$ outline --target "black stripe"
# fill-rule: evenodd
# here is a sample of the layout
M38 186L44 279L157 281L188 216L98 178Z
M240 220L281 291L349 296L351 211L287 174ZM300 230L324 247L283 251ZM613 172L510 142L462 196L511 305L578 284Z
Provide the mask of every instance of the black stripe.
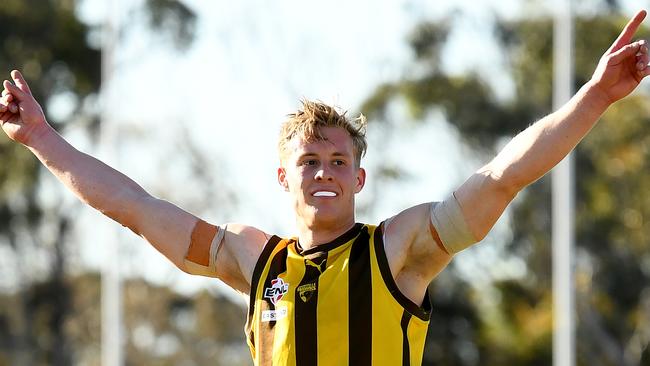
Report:
M254 309L255 300L255 296L260 278L263 271L270 256L277 245L280 242L281 238L274 235L268 241L265 245L262 252L257 260L252 276L249 297L249 317L253 315Z
M372 284L370 261L369 238L368 228L364 226L361 232L352 245L350 253L349 268L349 292L348 296L349 304L349 365L362 366L367 365L371 365L372 357Z
M326 265L327 253L319 253L304 259L305 273L300 283L296 288L294 297L295 317L296 365L301 365L313 366L317 365L318 353L317 322L318 286L318 282L321 270Z
M251 330L252 328L252 319L255 308L255 298L260 277L270 256L277 245L280 242L281 238L277 236L272 236L265 245L262 252L257 260L252 276L249 294L249 304L247 322L246 321L245 331L252 345L254 345L254 335Z
M264 289L271 288L272 286L272 281L278 278L281 274L285 273L287 269L287 265L288 247L286 246L278 251L275 255L271 260L269 267L268 273L264 279ZM262 310L274 310L275 306L269 298L265 298L263 293L263 303ZM276 322L275 321L271 321L267 323L273 328Z
M412 315L406 311L404 311L401 321L401 326L403 338L403 345L402 360L403 358L402 365L405 366L410 366L410 352L408 335L407 330L408 332L408 326Z
M419 306L402 294L394 280L389 266L384 247L383 236L384 223L382 222L374 233L374 246L378 264L383 280L389 291L399 304L410 313L425 321L430 320L431 310L431 304L428 291L428 288L425 293L422 305Z
M259 327L259 336L260 344L256 346L256 350L259 355L260 365L271 365L273 357L274 329L277 321L269 321L267 322L260 322ZM286 272L286 262L288 254L288 248L285 246L275 254L270 260L269 269L265 278L259 278L264 283L263 290L272 287L271 281L277 278L281 274ZM262 294L262 300L260 309L258 310L261 314L266 310L275 310L275 306L269 298L264 298L264 294Z

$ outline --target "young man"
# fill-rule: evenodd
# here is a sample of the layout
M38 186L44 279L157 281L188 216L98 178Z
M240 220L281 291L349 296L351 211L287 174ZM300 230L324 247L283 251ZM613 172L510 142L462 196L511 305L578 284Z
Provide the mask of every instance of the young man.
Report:
M297 238L283 239L243 224L211 225L167 202L154 198L129 178L72 147L47 124L42 111L19 72L11 73L15 85L6 80L0 106L0 124L10 138L23 144L64 184L83 201L140 235L182 270L195 274L217 277L233 288L251 296L246 333L256 365L419 365L421 361L430 308L426 287L458 252L483 238L519 191L545 174L575 147L611 104L631 93L650 72L648 50L645 41L630 42L647 12L641 10L628 24L600 61L592 79L562 108L534 124L518 135L491 161L474 174L443 202L426 203L410 208L375 226L355 223L354 197L365 185L365 173L359 164L366 147L363 120L350 121L330 106L307 101L283 126L279 146L281 163L277 180L292 199L298 233Z

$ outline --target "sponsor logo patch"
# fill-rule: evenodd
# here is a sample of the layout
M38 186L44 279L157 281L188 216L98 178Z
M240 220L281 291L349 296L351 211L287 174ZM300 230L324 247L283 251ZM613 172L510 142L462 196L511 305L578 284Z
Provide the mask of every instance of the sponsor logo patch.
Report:
M284 282L281 278L272 279L271 283L271 287L265 288L264 293L264 298L267 298L275 305L280 301L283 296L287 293L289 288L289 284Z
M264 322L276 321L282 319L286 317L288 313L288 311L286 307L285 307L274 310L266 310L262 311L262 316L261 321Z

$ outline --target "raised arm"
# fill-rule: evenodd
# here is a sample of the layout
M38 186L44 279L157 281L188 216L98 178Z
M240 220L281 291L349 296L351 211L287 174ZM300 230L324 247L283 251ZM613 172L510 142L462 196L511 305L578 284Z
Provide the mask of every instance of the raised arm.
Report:
M595 124L604 111L613 103L631 93L650 72L648 48L645 41L630 42L632 38L647 13L641 10L627 25L617 39L602 57L590 81L580 89L572 99L558 110L535 123L519 134L491 161L471 176L445 202L434 204L424 204L407 209L387 221L385 225L385 246L390 267L399 289L415 303L421 300L430 281L448 264L455 253L463 248L484 238L518 192L548 172L574 148Z
M650 72L648 50L646 40L631 42L633 36L646 15L646 11L640 11L630 21L617 39L602 57L591 79L560 109L535 123L519 134L490 162L470 177L455 193L470 230L478 241L487 234L506 207L519 191L545 174L564 158L577 145L596 123L600 117L610 105L631 93Z
M71 191L82 201L144 238L180 269L192 273L185 260L192 240L210 240L204 237L213 232L206 230L194 231L207 226L195 216L166 201L153 197L131 179L95 158L76 149L54 130L47 122L40 106L34 98L25 80L18 71L13 71L11 75L15 84L5 80L3 95L0 101L0 125L9 138L23 144ZM258 249L264 245L265 235L258 230L240 225L231 225L224 237L213 275L219 277L232 287L243 292L247 291L247 273L239 269L244 268Z

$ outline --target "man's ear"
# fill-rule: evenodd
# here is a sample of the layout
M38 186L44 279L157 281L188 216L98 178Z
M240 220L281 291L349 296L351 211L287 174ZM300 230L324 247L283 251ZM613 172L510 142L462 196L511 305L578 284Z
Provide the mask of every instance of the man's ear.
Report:
M366 175L365 169L361 168L360 167L357 171L357 184L355 188L355 193L359 193L365 185Z
M279 167L277 170L277 176L278 182L284 189L284 190L288 192L289 191L288 184L286 177L286 171L283 167Z

